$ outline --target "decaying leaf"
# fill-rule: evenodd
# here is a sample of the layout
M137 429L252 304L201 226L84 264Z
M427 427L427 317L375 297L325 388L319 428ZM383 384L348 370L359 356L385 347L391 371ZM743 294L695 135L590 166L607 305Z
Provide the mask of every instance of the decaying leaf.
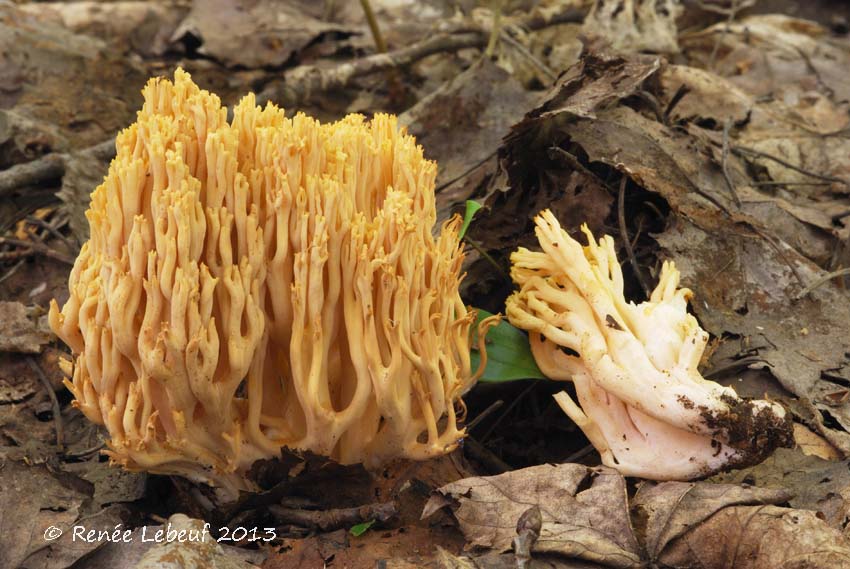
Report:
M150 56L160 56L166 51L171 34L188 9L187 5L178 1L156 2L147 2L135 0L121 0L114 2L98 2L87 0L78 0L69 2L47 2L36 4L23 4L21 9L43 20L62 25L72 31L105 39L121 50L130 47L139 54Z
M769 506L741 506L723 509L705 523L698 526L668 547L659 560L663 565L675 567L734 567L738 569L773 569L779 567L796 567L810 569L832 569L846 566L850 561L850 548L840 532L829 527L812 512Z
M575 464L550 465L546 464L490 477L475 477L454 482L439 489L437 496L427 503L423 516L427 516L445 505L444 497L452 499L451 508L470 546L501 552L510 551L517 532L517 520L532 506L539 506L542 518L542 529L532 552L548 553L598 563L606 567L632 567L640 560L637 543L631 527L627 511L625 480L615 471L603 467L591 468Z
M829 527L811 511L782 508L773 504L786 501L791 495L786 491L722 484L665 482L655 485L648 484L640 487L632 506L645 528L645 546L651 562L667 567L734 567L738 569L772 569L778 567L822 568L843 567L850 559L850 547L840 532Z
M27 307L20 303L0 301L0 351L7 351L34 354L41 352L43 346L51 341L52 336L45 320L39 317L38 311Z
M475 189L454 183L495 155L503 137L533 104L534 96L524 89L515 78L485 58L478 62L404 113L400 119L423 146L427 157L437 161L439 166L436 184L438 191L438 219L447 219L453 208L467 197L461 192Z
M662 53L678 53L676 18L681 14L681 6L678 0L596 0L591 11L585 21L583 28L584 33L600 44L621 51L633 52L648 51Z
M788 503L791 507L815 511L831 526L842 531L850 517L850 468L847 461L829 461L813 456L807 456L800 450L781 449L760 465L716 476L710 480L730 484L747 484L770 489L785 489L791 493Z
M238 0L198 0L192 3L192 9L174 32L172 40L200 44L196 51L229 67L240 66L251 68L284 65L294 55L323 34L331 32L346 32L350 34L354 31L342 25L325 22L308 14L294 3L282 3L269 0L261 0L254 2L242 2Z
M658 484L646 483L641 486L632 503L636 515L644 529L644 546L650 559L655 560L662 558L666 548L693 528L698 527L718 512L728 507L776 504L784 502L790 497L790 493L781 489L768 489L745 487L727 484L686 483L680 482L663 482Z

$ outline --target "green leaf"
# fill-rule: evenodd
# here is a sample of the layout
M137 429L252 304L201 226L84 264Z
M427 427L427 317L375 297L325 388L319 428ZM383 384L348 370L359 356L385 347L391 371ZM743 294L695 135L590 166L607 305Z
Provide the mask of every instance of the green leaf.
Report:
M358 524L354 526L350 529L350 533L355 537L358 537L364 534L374 524L376 520L373 519L369 521Z
M473 200L466 200L466 207L462 226L459 235L459 239L462 239L467 231L471 222L477 211L483 207L481 204Z
M486 338L486 347L488 359L485 371L479 382L495 383L526 379L548 379L537 366L531 351L527 334L511 325L507 320L503 319L498 325L490 329ZM473 370L477 369L480 362L480 355L477 349L477 337L474 342L471 357ZM477 308L478 312L477 323L493 314Z

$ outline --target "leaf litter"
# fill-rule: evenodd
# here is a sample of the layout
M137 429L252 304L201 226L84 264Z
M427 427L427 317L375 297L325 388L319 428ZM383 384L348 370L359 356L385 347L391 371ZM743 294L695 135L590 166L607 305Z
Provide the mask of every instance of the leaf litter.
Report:
M339 468L316 457L288 456L259 473L266 491L225 509L205 490L181 480L116 471L100 455L104 437L72 407L56 363L57 349L38 321L38 305L66 283L68 267L47 256L3 257L0 377L0 565L12 567L130 567L163 553L124 544L43 540L47 526L160 528L176 512L224 524L271 524L283 536L269 547L217 548L218 566L437 567L842 567L848 562L850 422L850 305L840 270L849 263L850 178L848 37L815 23L777 14L721 15L689 29L674 26L694 16L675 2L655 13L642 1L633 12L619 10L620 2L550 2L502 8L503 32L491 58L480 58L484 40L384 72L366 74L327 92L310 91L303 106L315 114L332 119L349 110L397 109L440 168L438 203L441 219L460 211L468 198L485 205L470 224L465 301L498 313L509 290L507 257L518 246L533 245L532 217L547 206L574 236L581 223L615 236L622 253L631 248L635 260L624 268L628 288L639 298L641 279L653 280L663 259L673 259L697 297L691 308L713 339L703 370L748 396L780 399L794 412L799 449L779 451L760 465L693 483L635 481L603 467L575 426L552 404L551 393L564 387L539 380L481 385L467 396L471 434L464 448L435 462L394 464L377 473ZM143 79L183 64L229 102L244 90L273 86L301 63L328 68L374 52L363 12L347 5L319 11L313 4L215 1L171 4L115 3L100 11L81 1L36 10L35 5L4 6L0 30L6 63L0 115L0 160L5 168L62 152L62 166L4 193L0 225L9 229L58 195L65 203L45 218L70 241L62 242L46 228L27 235L68 256L85 236L86 195L104 172L104 157L94 149L131 121ZM373 1L391 50L443 33L488 34L495 15L487 8L422 3ZM377 503L395 504L398 516L374 523L362 536L351 533L370 519L326 533L272 518L270 503L318 514ZM531 30L514 23L595 4L590 18ZM515 378L535 375L530 361L512 359L509 345L522 339L506 330L504 358ZM151 30L153 42L139 41L143 30Z

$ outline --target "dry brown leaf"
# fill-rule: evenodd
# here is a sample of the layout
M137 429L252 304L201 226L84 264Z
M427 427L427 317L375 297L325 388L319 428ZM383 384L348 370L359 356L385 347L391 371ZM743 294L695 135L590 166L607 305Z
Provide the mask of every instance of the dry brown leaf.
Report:
M674 567L733 567L737 569L834 569L850 565L850 548L840 532L829 527L812 512L771 506L739 506L724 509L671 544L658 559L660 563Z
M454 500L451 508L470 546L490 549L498 553L509 551L517 531L517 522L520 516L534 504L540 508L543 522L539 538L532 549L532 553L545 553L598 563L607 567L632 567L640 561L637 543L631 527L627 509L625 481L617 472L603 467L591 468L576 464L549 465L545 464L490 477L473 477L449 484L439 489L437 498L426 506L424 516L445 505L443 496Z
M719 484L672 482L664 482L657 484L645 483L641 486L632 502L632 506L644 530L644 545L650 559L657 560L661 558L669 544L676 541L694 527L698 527L718 512L731 506L775 504L786 501L791 496L786 490L735 486L730 484Z
M484 58L405 112L399 119L425 148L426 157L437 161L439 167L437 181L438 219L448 219L453 208L468 198L471 188L461 179L495 155L505 135L533 104L535 97L524 89L513 77L488 59Z
M780 449L763 463L749 468L713 477L712 481L736 484L752 484L762 488L785 489L793 494L787 502L794 508L815 511L833 528L843 530L850 516L850 471L847 461L836 462L826 461L817 457L805 455L801 449Z
M239 0L196 0L192 5L191 11L174 32L172 41L180 41L191 36L201 44L197 51L220 62L228 67L241 66L249 68L280 66L323 34L330 32L341 32L352 33L356 30L343 25L326 22L310 15L296 3L282 3L271 0L261 0L250 2Z
M43 346L51 341L52 336L45 321L39 317L38 310L31 307L27 307L17 302L0 301L0 351L6 351L32 354L41 352Z
M808 456L814 456L825 460L829 460L833 461L841 459L841 455L835 447L824 438L803 425L796 423L794 425L794 438L797 445L802 453Z

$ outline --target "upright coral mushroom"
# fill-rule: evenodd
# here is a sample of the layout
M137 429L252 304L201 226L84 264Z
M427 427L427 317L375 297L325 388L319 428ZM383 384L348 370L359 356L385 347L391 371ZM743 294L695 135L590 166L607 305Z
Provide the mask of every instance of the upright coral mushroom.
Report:
M727 467L756 463L766 457L775 447L792 442L790 421L781 405L766 401L741 399L734 390L703 378L697 370L709 336L686 310L691 290L678 288L679 274L672 262L664 262L659 282L648 301L636 305L625 301L623 277L612 238L606 235L597 243L586 226L582 228L589 242L585 248L570 237L549 210L535 218L537 235L543 252L533 252L523 248L512 254L512 278L522 288L507 300L507 316L514 325L529 331L533 354L541 370L550 378L574 382L580 406L563 391L555 396L561 408L579 425L602 456L603 462L625 474L660 480L697 478Z
M250 94L235 107L231 123L217 96L199 89L185 72L177 70L174 83L153 78L143 91L145 101L136 123L117 135L117 155L103 184L93 192L88 217L92 235L82 249L70 276L68 301L61 310L51 304L50 326L77 354L68 384L85 416L108 429L110 458L129 468L182 475L235 490L248 487L244 473L256 459L278 455L282 446L313 451L347 463L376 463L395 457L423 459L451 451L463 436L454 405L475 379L470 366L469 341L474 314L466 309L458 294L462 256L458 238L459 220L449 221L435 239L434 163L426 160L413 138L401 132L392 116L352 117L326 125L300 114L289 120L275 105L258 108Z

